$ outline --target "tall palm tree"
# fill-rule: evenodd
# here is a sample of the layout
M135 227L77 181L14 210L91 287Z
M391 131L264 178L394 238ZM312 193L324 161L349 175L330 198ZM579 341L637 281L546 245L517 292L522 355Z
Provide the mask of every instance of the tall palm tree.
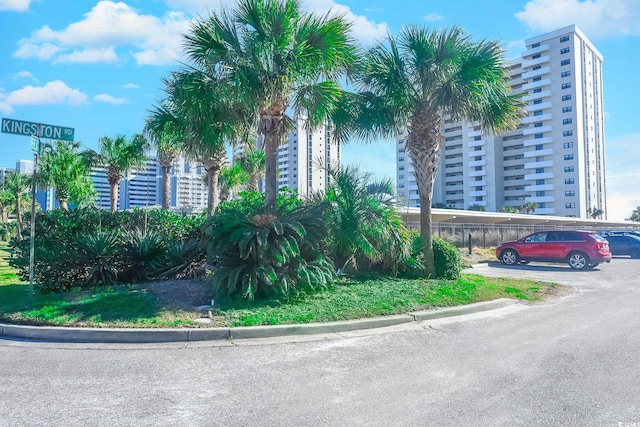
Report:
M266 160L264 151L260 150L253 143L245 144L243 152L236 157L236 161L242 166L248 175L247 191L259 191L259 181L264 177L265 171Z
M502 57L502 51L497 42L486 41L474 42L458 27L439 31L411 26L401 29L400 34L372 47L363 58L362 72L359 88L364 101L360 111L360 136L372 138L373 136L398 137L406 133L407 149L414 168L420 200L420 213L421 233L427 275L435 275L431 228L431 212L433 187L438 167L443 136L440 130L443 118L446 114L453 120L478 121L487 131L499 131L516 127L524 110L520 101L512 95Z
M524 211L527 214L533 213L538 207L537 203L529 201L523 203L519 208L520 211Z
M228 165L222 166L218 183L220 191L220 201L226 201L230 200L232 192L236 191L247 183L249 177L242 165L236 163L230 166Z
M42 186L55 189L55 196L63 210L67 210L69 201L78 205L85 205L92 202L95 194L90 176L91 168L91 162L86 152L79 152L80 142L57 141L44 145L37 177Z
M169 209L170 205L171 185L170 181L171 169L175 160L178 158L183 149L184 135L180 126L170 112L170 106L166 106L161 104L161 105L152 110L146 120L145 129L145 133L156 148L158 161L162 169L162 208Z
M147 159L145 153L149 146L146 138L140 134L135 134L132 138L128 139L123 135L117 135L113 138L107 137L103 137L99 139L100 153L91 152L92 160L95 164L105 168L110 188L110 202L112 211L117 211L118 193L118 185L120 181L124 176L126 172L145 167Z
M187 35L185 44L187 57L200 69L218 75L253 111L253 116L258 118L258 135L264 135L264 149L266 161L265 185L265 209L274 214L277 190L277 150L292 120L285 114L290 107L297 112L306 111L311 128L323 124L339 110L343 91L337 81L357 59L356 47L349 34L351 25L341 16L319 16L301 11L300 0L238 0L236 8L196 21Z
M17 218L18 236L22 236L23 226L22 212L24 201L28 198L30 198L29 191L31 187L32 180L30 176L16 172L5 178L5 188L12 196L14 203L14 207Z

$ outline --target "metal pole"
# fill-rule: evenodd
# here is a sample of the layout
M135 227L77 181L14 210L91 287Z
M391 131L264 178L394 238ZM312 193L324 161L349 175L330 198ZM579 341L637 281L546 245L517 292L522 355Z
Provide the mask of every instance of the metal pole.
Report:
M468 238L468 247L469 255L473 254L472 253L472 235L473 234L469 233Z
M32 198L30 224L30 252L29 275L29 305L32 306L34 272L35 240L35 214L36 192L36 177L38 157L41 147L41 143L40 139L41 133L41 125L39 125L37 134L38 140L38 145L37 152L34 152L34 158L32 180Z

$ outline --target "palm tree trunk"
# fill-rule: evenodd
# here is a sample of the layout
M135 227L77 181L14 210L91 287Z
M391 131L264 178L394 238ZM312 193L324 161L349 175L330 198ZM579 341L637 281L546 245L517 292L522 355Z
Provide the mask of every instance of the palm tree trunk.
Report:
M208 179L208 205L207 214L209 218L216 212L219 201L218 198L218 185L219 177L221 166L221 162L212 162L205 165L205 169L207 173Z
M60 205L61 209L66 210L68 210L68 203L66 199L61 199L63 200L59 200Z
M430 115L423 110L417 112L412 119L407 140L407 147L414 169L420 201L420 233L423 245L422 249L425 261L425 274L429 277L436 277L431 227L432 223L431 212L434 182L439 165L440 151L442 136L440 132L440 117L436 115Z
M16 209L17 221L18 233L18 237L20 240L22 234L23 228L22 212L21 207L22 201L20 196L19 193L16 197Z
M170 181L171 165L166 165L162 164L162 184L163 188L162 203L162 207L168 210L170 207L170 196L171 192Z
M257 192L258 190L258 176L255 174L251 174L249 178L249 180L247 184L247 191L252 192Z
M109 177L108 182L109 180L110 190L110 200L111 210L113 211L117 211L118 193L118 188L119 180Z
M260 120L258 128L258 134L264 135L265 171L265 212L272 214L276 214L277 182L277 148L281 144L284 133L284 123L285 113L288 103L285 98L273 102L265 111L261 112Z

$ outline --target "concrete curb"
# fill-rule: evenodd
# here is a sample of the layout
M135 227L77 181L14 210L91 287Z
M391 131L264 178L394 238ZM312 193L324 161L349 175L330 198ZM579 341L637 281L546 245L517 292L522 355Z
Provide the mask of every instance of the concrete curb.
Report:
M237 339L268 338L297 335L328 334L393 326L401 324L469 314L502 308L515 304L516 300L502 298L496 300L443 309L429 310L405 314L336 322L227 328L167 329L125 329L103 328L53 327L28 326L0 324L0 338L9 338L39 341L86 343L152 343L185 342Z

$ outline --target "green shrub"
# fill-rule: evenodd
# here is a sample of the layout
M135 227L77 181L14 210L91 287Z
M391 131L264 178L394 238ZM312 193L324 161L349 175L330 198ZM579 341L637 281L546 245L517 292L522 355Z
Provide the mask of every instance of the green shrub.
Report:
M120 256L123 267L123 279L139 282L146 281L158 275L161 269L166 265L167 245L160 233L155 231L144 231L139 229L135 229L124 234L124 243L121 250Z
M322 240L326 235L326 227L319 209L316 205L304 205L288 211L289 206L280 207L276 215L257 213L247 215L245 211L233 208L224 208L208 221L205 231L204 241L207 249L207 256L212 268L210 282L217 297L239 294L246 298L274 296L288 297L307 290L317 289L327 285L335 279L335 266L323 257L321 251Z
M438 237L433 237L433 242L434 260L437 278L443 278L449 280L454 280L460 278L461 265L461 261L459 253L456 247L452 244Z
M167 251L167 264L161 273L161 277L169 279L176 278L174 279L194 278L201 274L206 260L205 252L200 241L194 238L175 241L170 242Z
M119 240L115 232L106 232L94 231L77 239L78 250L77 255L78 267L85 270L84 286L111 286L117 283L118 273L117 262L116 258Z

